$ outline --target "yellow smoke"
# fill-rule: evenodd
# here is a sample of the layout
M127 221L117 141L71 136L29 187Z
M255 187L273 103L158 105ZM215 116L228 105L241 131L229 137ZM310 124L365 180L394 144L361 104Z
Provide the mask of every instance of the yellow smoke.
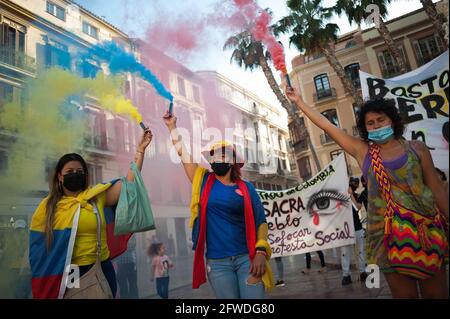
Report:
M122 96L123 80L118 77L107 77L100 75L94 79L81 78L74 74L60 69L50 69L41 72L37 78L28 83L22 93L26 96L24 104L17 101L7 104L0 108L0 129L14 135L8 146L8 167L6 173L0 176L0 185L4 198L6 189L13 194L31 190L47 190L45 167L54 168L54 161L64 154L71 152L81 152L85 139L90 133L83 114L72 101L79 97L90 96L98 101L98 106L113 113L129 116L139 123L142 117L135 106Z

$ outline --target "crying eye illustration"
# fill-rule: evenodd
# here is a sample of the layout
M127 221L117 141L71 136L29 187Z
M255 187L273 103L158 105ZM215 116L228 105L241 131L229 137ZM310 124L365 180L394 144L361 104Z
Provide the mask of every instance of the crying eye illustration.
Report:
M319 225L321 215L331 215L337 213L341 211L342 207L348 207L349 203L349 196L334 190L321 190L311 196L308 202L307 207L309 213L313 218L313 222L315 226Z

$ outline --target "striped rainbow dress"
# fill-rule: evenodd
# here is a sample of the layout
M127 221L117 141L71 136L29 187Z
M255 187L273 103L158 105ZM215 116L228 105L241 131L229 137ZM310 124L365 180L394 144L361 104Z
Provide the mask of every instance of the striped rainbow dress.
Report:
M407 141L401 139L400 142L404 147L405 153L397 159L390 161L382 161L385 168L394 180L391 185L393 198L407 208L419 212L423 215L433 217L437 214L437 210L431 189L424 182L420 160L417 154ZM367 183L368 194L366 252L367 254L367 264L377 264L382 272L391 272L396 271L390 267L387 255L387 251L384 245L384 215L387 204L381 193L373 171L369 152L366 156L363 167L363 173Z

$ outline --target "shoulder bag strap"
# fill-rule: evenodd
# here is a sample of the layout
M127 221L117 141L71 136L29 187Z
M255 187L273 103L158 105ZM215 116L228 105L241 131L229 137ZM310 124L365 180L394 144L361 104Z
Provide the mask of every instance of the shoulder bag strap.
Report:
M371 157L373 171L381 192L383 196L387 203L386 211L384 215L385 225L385 236L390 235L391 231L391 225L394 212L395 203L392 198L390 178L383 164L382 159L380 155L380 147L374 143L370 143L369 150Z
M101 247L102 247L101 240L101 229L102 225L101 221L101 217L98 210L97 206L95 202L92 202L93 209L97 219L97 242L96 261L98 263L100 263Z
M60 288L58 296L58 299L62 299L64 296L67 286L68 274L70 273L71 267L71 263L74 245L76 237L78 226L80 214L81 207L82 206L78 205L77 211L76 211L72 225L72 228L69 241L67 254L66 255L65 264L63 272L63 276L61 281Z

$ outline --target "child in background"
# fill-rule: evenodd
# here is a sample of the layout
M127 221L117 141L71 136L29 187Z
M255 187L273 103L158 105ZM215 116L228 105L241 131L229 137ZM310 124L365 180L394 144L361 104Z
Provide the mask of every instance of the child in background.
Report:
M151 245L150 250L150 254L152 257L152 278L156 278L156 289L159 296L163 299L168 299L169 273L169 268L172 268L174 266L172 262L169 257L165 253L165 246L161 243L156 243Z

